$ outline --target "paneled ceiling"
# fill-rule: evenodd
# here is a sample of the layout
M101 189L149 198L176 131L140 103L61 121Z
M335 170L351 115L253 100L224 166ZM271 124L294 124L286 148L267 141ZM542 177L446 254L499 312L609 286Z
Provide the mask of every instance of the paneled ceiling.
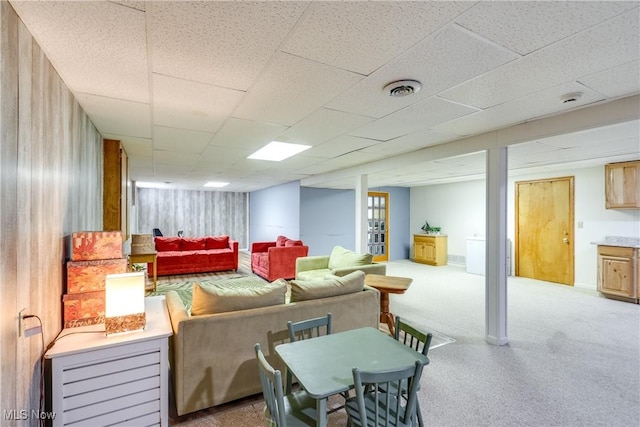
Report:
M633 119L614 121L522 141L509 147L511 173L524 173L533 169L594 164L640 158L637 96L640 91L640 57L639 2L593 1L435 2L429 1L331 2L109 1L21 1L9 0L104 138L121 139L129 157L131 177L137 181L164 183L165 187L201 189L206 181L229 181L223 191L252 191L297 180L304 185L334 188L353 188L356 174L367 173L370 186L413 186L481 177L484 172L484 152L472 146L448 157L430 156L428 150L486 135L536 120L599 107L632 97ZM311 145L309 150L280 163L247 159L248 155L273 140ZM423 88L409 97L392 97L382 89L389 83L406 79L419 80ZM577 101L562 103L562 95L579 91Z

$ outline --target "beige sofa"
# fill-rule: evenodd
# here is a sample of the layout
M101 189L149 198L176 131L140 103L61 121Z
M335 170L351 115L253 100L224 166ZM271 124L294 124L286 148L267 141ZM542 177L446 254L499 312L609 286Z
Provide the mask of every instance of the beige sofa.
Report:
M288 341L287 320L295 321L322 316L332 312L332 330L336 332L367 326L379 327L379 291L364 285L364 273L357 272L357 280L362 282L363 290L343 295L323 297L302 301L221 313L190 316L178 294L172 291L165 294L174 334L170 339L170 363L177 413L181 415L259 393L261 388L253 344L259 342L269 361L284 373L284 365L275 352L275 346ZM306 286L312 282L300 282Z
M339 246L335 246L329 255L301 257L296 259L296 265L295 278L299 280L309 280L328 277L329 276L344 276L354 271L362 271L366 274L386 275L386 264L373 263L373 255L366 253L357 253Z

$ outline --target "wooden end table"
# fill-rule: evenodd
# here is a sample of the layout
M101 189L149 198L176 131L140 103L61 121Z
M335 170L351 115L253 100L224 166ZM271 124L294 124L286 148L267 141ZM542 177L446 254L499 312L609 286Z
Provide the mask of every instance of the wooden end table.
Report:
M380 291L380 322L388 325L390 333L393 336L395 332L395 324L393 315L389 312L389 294L393 293L398 294L404 294L412 282L412 278L371 274L367 274L365 277L365 284L374 288Z
M129 270L133 272L133 263L153 263L153 267L154 271L153 276L153 290L155 293L157 286L157 251L152 253L129 254L128 258Z

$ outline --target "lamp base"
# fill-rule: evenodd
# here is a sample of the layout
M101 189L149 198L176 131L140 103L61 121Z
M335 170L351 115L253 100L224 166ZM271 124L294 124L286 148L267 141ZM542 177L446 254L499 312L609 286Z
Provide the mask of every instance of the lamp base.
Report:
M105 318L105 331L107 335L124 332L140 330L144 329L146 322L146 318L145 313L138 313L134 314Z

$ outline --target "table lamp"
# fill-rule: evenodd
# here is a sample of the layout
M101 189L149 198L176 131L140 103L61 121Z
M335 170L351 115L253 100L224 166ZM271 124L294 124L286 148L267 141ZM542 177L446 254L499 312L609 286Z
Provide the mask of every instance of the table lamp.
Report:
M146 321L145 314L145 276L143 272L135 272L133 273L112 274L106 275L105 284L105 330L107 335L130 331L140 330L144 329Z
M154 238L152 234L132 234L131 249L131 254L151 254L156 253Z

